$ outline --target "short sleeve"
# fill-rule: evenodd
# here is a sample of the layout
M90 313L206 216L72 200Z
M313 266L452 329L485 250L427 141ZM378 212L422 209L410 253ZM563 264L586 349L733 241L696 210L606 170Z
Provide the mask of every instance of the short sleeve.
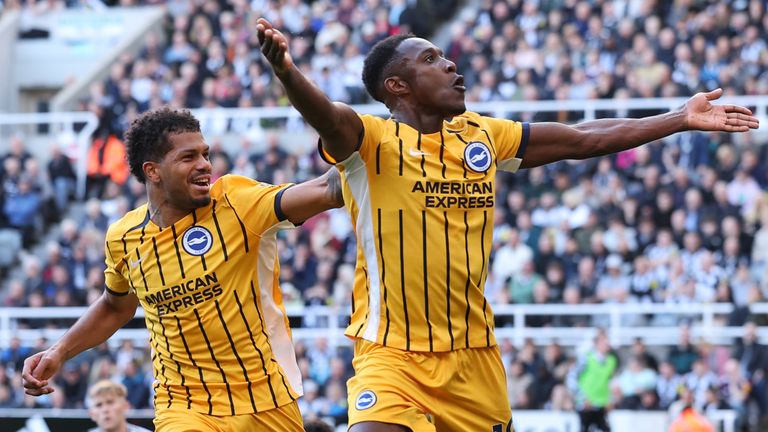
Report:
M522 163L530 132L530 127L529 123L488 117L484 117L492 133L496 149L499 170L514 172L517 171Z
M120 270L124 264L124 257L123 250L119 248L116 241L110 239L115 237L111 235L113 231L111 227L107 234L105 245L105 260L106 268L104 273L106 289L111 295L122 296L127 295L130 291L130 285Z
M246 177L234 175L228 175L221 178L214 186L213 195L222 195L225 202L232 207L247 229L254 234L261 235L269 229L281 223L292 226L285 218L280 207L280 199L284 190L293 185L290 184L273 185L257 181Z
M376 116L368 115L358 115L363 124L363 130L359 138L358 149L356 150L360 155L363 160L368 160L375 155L376 145L381 141L381 137L384 131L386 120ZM322 159L331 164L337 165L345 161L336 161L323 147L321 139L318 146L319 155Z

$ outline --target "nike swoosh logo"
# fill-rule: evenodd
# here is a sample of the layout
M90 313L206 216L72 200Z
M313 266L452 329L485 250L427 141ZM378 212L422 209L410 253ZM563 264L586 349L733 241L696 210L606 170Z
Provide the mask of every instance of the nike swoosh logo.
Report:
M129 259L129 260L131 267L131 268L135 268L140 264L143 259L143 257L135 261L131 259Z
M409 150L409 154L414 157L430 155L430 153L425 152L417 150L412 147Z

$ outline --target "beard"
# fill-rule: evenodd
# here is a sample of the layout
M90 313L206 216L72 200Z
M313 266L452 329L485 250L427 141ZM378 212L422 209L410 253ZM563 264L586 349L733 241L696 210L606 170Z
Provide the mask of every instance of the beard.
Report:
M201 198L195 198L191 199L190 203L192 208L195 209L208 206L211 202L211 198L209 194L208 196Z

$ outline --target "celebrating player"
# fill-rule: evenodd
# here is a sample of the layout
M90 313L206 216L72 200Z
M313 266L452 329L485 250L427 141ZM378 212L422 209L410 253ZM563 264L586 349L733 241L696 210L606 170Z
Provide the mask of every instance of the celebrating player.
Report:
M743 132L759 126L749 109L731 105L712 105L723 90L697 94L677 111L641 119L603 119L572 126L555 123L530 124L488 117L466 111L464 79L439 48L426 40L408 35L391 36L375 45L365 60L362 79L370 95L390 108L390 119L356 114L348 105L333 103L300 73L291 58L285 36L262 18L256 24L262 51L285 88L290 101L321 136L321 154L341 171L345 204L354 221L358 250L352 316L346 334L355 339L355 375L348 383L351 432L411 431L510 431L512 426L502 363L493 332L493 315L483 294L492 237L496 169L514 171L566 159L583 159L623 151L686 129Z
M301 381L278 283L279 268L275 234L279 229L291 226L327 209L343 205L337 171L332 170L321 177L301 184L273 186L243 177L227 174L211 185L209 147L201 133L199 122L187 111L163 109L141 115L126 133L128 159L132 174L147 187L148 203L130 212L109 228L106 240L106 291L55 345L25 360L23 378L27 394L38 395L53 392L49 380L69 358L102 342L133 317L138 303L144 308L154 356L156 426L159 431L245 430L304 431L296 400L302 393Z

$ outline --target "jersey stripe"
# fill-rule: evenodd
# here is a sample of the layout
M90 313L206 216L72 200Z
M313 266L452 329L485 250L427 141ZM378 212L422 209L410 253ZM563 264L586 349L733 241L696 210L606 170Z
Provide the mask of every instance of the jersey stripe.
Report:
M395 123L396 127L396 131L395 134L398 139L399 143L399 175L402 176L403 174L403 141L399 134L400 127L400 123L396 121Z
M149 290L144 270L142 261L143 259L138 248L137 247L136 251L138 266L142 277L143 285L144 283L145 292L148 292ZM133 264L130 265L133 266Z
M485 231L487 224L487 211L483 211L483 223L480 235L481 254L482 258L486 256L485 251ZM485 323L486 333L486 346L490 347L490 330L486 310L487 303L487 299L483 295L483 315ZM486 272L486 263L484 258L482 264L480 278L478 281L477 286L482 287L484 286L485 279L487 275Z
M405 284L405 270L404 253L403 230L403 210L399 209L399 226L400 248L400 274L401 292L403 304L403 311L405 320L406 342L406 350L410 350L410 326L408 314L407 298Z
M205 258L205 254L200 254L199 256L201 260L202 267L204 271L207 271L207 267ZM196 209L192 211L193 221L193 226L197 225L197 211Z
M249 252L249 245L248 236L244 225L236 210L232 205L227 195L228 194L224 194L225 199L232 210L240 226L243 237L243 241L246 254Z
M165 334L165 326L162 322L162 316L158 316L158 319L163 329L163 335L166 341L166 346L169 352L171 359L176 363L177 367L177 372L180 377L180 385L185 389L187 404L187 409L191 409L191 395L189 387L185 383L185 377L182 371L181 363L173 357L173 354L171 350L169 338ZM170 400L170 394L169 397ZM169 404L170 407L170 401Z
M465 286L465 300L466 304L465 323L466 327L465 338L465 348L469 348L469 337L470 333L469 326L470 309L469 292L471 281L471 271L469 251L469 226L467 218L468 214L465 210L464 215L464 223L465 227L464 236L466 263L466 268L467 274Z
M262 350L259 349L254 339L253 333L251 329L251 325L248 321L243 309L243 307L236 290L234 293L234 297L238 306L238 309L254 349L258 354L262 364L262 369L264 374L267 378L267 381L274 407L278 407L276 396L271 381L271 377L267 371L266 364Z
M386 323L383 341L383 343L386 347L390 323L390 318L389 307L387 301L388 297L388 293L386 279L386 265L384 255L381 227L382 229L381 222L382 218L381 211L379 207L377 220L379 245L379 253L382 258L381 263L381 283L383 287L383 294L385 310Z
M183 262L178 245L177 233L174 224L170 227L172 228L173 240L175 250L179 265L180 272L181 276L182 279L186 279Z
M197 321L200 330L210 354L212 359L219 370L221 374L224 383L227 389L227 392L231 408L231 415L235 416L235 409L229 384L226 374L217 358L216 357L213 349L202 322L198 309L194 307L193 311Z
M212 216L218 235L219 241L220 241L225 263L229 259L228 255L225 241L219 223L218 219L216 215L216 200L212 200Z
M425 152L422 151L422 144L421 139L422 141L422 135L420 131L418 131L417 143L417 147L418 149L421 153L421 162L420 166L422 173L422 177L426 177L425 162Z
M176 315L175 317L177 325L177 327L185 349L190 360L193 366L198 369L199 377L201 383L207 395L208 410L208 414L211 415L213 410L212 399L212 395L209 390L204 377L202 368L198 366L198 365L191 353L188 343L182 329L183 328L179 319Z
M166 284L162 268L162 265L160 259L160 254L159 256L156 239L153 235L152 239L153 249L155 254L156 260L156 265L158 266L159 276L160 276L162 285L165 286Z
M429 289L428 272L427 231L426 212L422 210L422 252L423 266L424 288L424 300L425 318L427 325L429 344L429 351L433 352L433 342L432 325L429 316Z
M445 142L443 131L441 129L440 134L440 139L441 141L439 155L439 159L442 166L442 169L441 174L443 179L446 179L446 174L447 166L444 160Z
M161 368L160 375L165 378L164 384L168 392L168 403L167 407L170 408L172 403L173 398L172 394L168 385L168 377L165 373L165 363L160 355L159 346L155 347L157 353L160 358ZM168 351L171 361L174 361L172 351L171 353L170 343L166 334L166 329L162 322L162 316L158 316L158 322L162 330L161 333L166 342L166 347ZM154 326L154 320L151 321L153 328ZM154 333L154 330L151 331Z
M446 282L445 286L446 292L447 324L447 328L450 339L450 350L454 351L454 340L451 317L451 284L450 280L451 272L450 244L449 229L449 222L447 212L443 211L444 221L445 244L446 252Z
M247 387L253 412L258 412L255 402L252 390L252 383L248 375L248 373L240 356L237 348L233 340L222 312L219 301L215 299L214 303L223 329L226 335L237 361L240 366L247 384ZM233 413L234 411L234 404L233 406Z
M364 272L365 280L366 297L370 297L369 278L367 270L363 267L362 266L362 271ZM359 337L360 332L364 326L368 321L368 313L369 309L366 309L365 319L361 322L355 333L355 337Z

